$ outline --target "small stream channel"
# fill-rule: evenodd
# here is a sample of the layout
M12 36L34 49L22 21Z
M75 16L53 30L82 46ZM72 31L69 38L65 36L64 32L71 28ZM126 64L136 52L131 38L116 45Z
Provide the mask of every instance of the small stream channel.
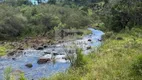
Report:
M92 49L87 49L87 47L97 47L101 45L101 37L104 33L102 31L93 29L94 28L89 28L87 29L92 31L92 34L90 34L86 36L85 35L82 39L70 42L60 43L61 44L57 44L55 45L59 47L55 49L56 48L46 48L43 50L38 50L30 49L24 50L22 54L14 59L14 61L12 58L6 57L1 57L0 60L0 80L4 80L3 79L4 70L8 67L11 67L13 71L21 71L25 73L25 77L29 79L27 80L38 80L40 78L44 77L48 77L55 74L55 73L62 72L66 71L70 66L70 62L68 60L62 59L56 59L58 60L54 63L52 62L48 62L44 64L39 64L37 63L38 59L44 55L46 51L51 52L52 50L56 50L54 51L61 53L59 52L63 52L65 53L64 49L60 46L71 46L74 42L78 47L83 49L83 53L86 54L90 53L93 49L91 48ZM32 64L32 68L29 68L25 66L26 64L30 63Z

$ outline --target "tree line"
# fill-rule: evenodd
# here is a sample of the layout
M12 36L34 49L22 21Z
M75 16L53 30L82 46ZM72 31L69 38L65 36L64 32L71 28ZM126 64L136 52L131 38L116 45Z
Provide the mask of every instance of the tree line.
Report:
M91 25L98 25L100 29L105 30L110 30L115 32L119 32L126 29L131 29L136 26L141 27L142 23L141 24L142 18L142 1L140 0L57 0L49 0L48 3L42 3L38 5L33 5L27 0L5 0L4 2L0 4L0 39L5 39L13 37L30 36L39 35L43 35L43 36L47 35L51 35L54 31L55 29L64 28L85 28Z

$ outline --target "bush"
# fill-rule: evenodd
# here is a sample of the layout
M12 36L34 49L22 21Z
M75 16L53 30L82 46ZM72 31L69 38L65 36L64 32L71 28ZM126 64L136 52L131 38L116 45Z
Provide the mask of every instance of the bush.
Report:
M0 38L4 39L5 38L14 37L21 36L21 34L23 31L27 21L26 17L25 17L20 13L19 13L17 8L13 9L15 8L8 5L0 5L1 6L0 9L1 13L0 11Z
M6 47L2 46L0 46L0 56L2 56L6 54L6 49L7 51Z
M104 22L106 26L107 26L109 30L112 30L116 32L120 32L122 30L126 29L126 27L130 29L131 29L135 26L139 26L142 25L142 23L140 22L142 19L141 10L142 12L142 5L141 7L142 1L136 0L135 1L131 0L121 0L119 1L115 0L118 2L116 3L111 6L110 7L110 12L112 13L110 13L105 16L107 18L103 18L105 19ZM109 3L108 5L110 5Z
M27 80L24 75L25 74L20 74L20 76L19 80Z
M73 63L73 67L83 67L87 62L87 61L83 54L81 49L77 49L77 53L76 51L77 57L74 64Z
M11 67L7 67L4 72L4 80L10 80L10 74L12 70Z

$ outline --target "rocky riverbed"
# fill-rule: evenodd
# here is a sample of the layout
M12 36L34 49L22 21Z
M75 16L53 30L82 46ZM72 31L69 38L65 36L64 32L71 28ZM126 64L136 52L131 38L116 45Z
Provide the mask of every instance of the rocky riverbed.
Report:
M35 80L36 80L43 77L47 77L59 72L63 72L67 70L70 66L69 56L74 56L75 59L76 55L76 48L82 48L84 54L88 54L89 53L95 49L99 46L101 45L101 37L104 33L102 31L96 30L92 28L89 28L87 29L92 31L92 34L84 36L83 38L78 40L65 42L60 43L52 45L53 44L47 45L49 44L41 44L37 46L33 46L32 48L24 49L21 47L20 47L15 51L10 51L6 56L2 56L0 59L0 80L3 79L3 75L4 71L5 68L10 66L12 69L12 70L11 74L13 75L16 73L24 73L26 77L30 80L34 79Z

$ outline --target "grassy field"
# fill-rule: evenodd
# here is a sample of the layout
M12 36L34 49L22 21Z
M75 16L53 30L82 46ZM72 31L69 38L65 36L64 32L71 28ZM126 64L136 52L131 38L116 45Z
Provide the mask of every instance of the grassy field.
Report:
M141 29L135 28L130 31L126 31L118 34L115 34L111 35L111 37L105 40L102 46L100 47L96 53L91 53L91 54L87 56L83 56L82 60L80 60L80 62L86 60L87 63L85 63L81 66L77 67L71 67L66 73L62 73L52 76L54 77L48 78L44 78L40 80L141 80L142 78L142 39L142 33Z

